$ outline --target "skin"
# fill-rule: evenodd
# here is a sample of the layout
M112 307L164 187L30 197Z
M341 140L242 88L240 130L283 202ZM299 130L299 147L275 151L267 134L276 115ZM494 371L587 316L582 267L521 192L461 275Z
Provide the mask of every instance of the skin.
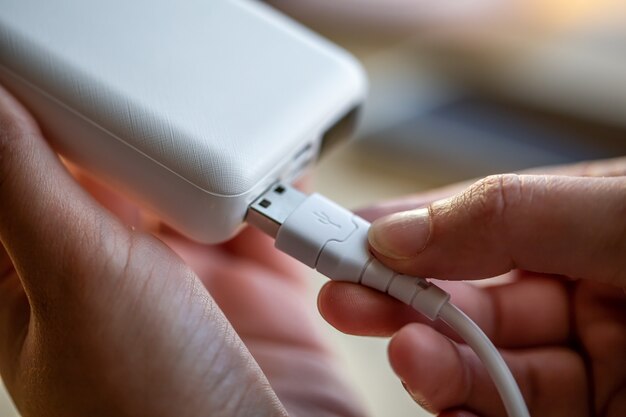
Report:
M271 240L250 229L225 246L198 245L154 222L146 221L136 206L92 181L72 176L48 145L35 121L15 99L0 87L0 375L22 416L286 416L360 416L364 413L336 370L335 358L323 338L301 268L273 249Z
M436 283L452 294L452 301L478 323L499 348L517 380L533 416L596 416L617 417L626 415L626 226L626 158L484 178L469 186L463 184L381 205L364 211L363 216L374 220L369 237L372 253L392 269L406 274L445 279ZM474 354L449 330L439 323L430 328L427 320L406 306L372 290L350 284L330 282L324 287L319 298L320 312L333 326L349 334L391 337L388 353L393 368L415 400L430 411L444 417L478 416L493 417L506 415L494 385ZM502 275L506 282L488 286L476 286L460 280L474 280Z

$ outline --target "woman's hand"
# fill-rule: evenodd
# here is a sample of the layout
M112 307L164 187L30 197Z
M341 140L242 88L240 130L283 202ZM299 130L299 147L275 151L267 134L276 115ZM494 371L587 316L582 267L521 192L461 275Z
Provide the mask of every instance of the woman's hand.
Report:
M370 230L370 245L375 256L392 269L406 274L450 280L436 283L452 294L452 301L472 317L500 349L518 382L533 416L596 416L617 417L626 415L626 224L626 158L549 170L551 175L505 175L489 177L475 183L459 194L444 199L454 188L387 204L364 213L371 218L403 210L410 210L377 219ZM447 416L506 416L493 383L476 356L447 329L438 324L432 329L421 316L398 302L367 288L335 282L326 285L320 296L320 310L329 322L344 332L362 335L393 336L389 348L390 363L417 402L434 412ZM508 276L508 283L482 288L454 281L487 278L504 274Z
M335 371L333 357L319 333L303 279L295 278L303 272L275 251L267 238L249 230L230 244L214 247L193 243L166 229L155 236L141 231L138 208L101 187L89 184L91 195L77 183L46 144L35 122L13 98L0 88L0 318L0 373L22 416L267 416L282 415L311 416L362 416L362 411Z

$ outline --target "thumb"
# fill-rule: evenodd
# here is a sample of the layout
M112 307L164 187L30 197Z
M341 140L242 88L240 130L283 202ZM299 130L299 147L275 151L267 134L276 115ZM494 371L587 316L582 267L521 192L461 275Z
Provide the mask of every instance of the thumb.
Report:
M590 278L622 286L626 284L626 177L603 178L521 175L508 174L488 177L474 184L460 194L448 199L436 202L429 207L390 215L374 222L370 230L369 239L374 254L390 267L400 272L413 275L452 279L484 278L501 274L516 268L537 272L566 275L571 277Z
M16 100L0 87L0 240L17 271L31 302L41 298L56 299L55 295L66 294L69 286L81 286L74 271L96 263L102 259L117 259L110 254L116 251L124 252L127 239L127 230L111 215L94 201L74 180L44 139L36 123L28 113Z

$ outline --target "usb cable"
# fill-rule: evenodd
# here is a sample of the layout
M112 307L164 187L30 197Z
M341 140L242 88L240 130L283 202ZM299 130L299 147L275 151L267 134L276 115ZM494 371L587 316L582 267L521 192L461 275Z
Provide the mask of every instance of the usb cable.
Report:
M450 295L435 285L422 278L395 273L377 260L369 252L367 235L370 223L319 194L306 195L292 187L282 184L275 184L249 206L246 221L274 237L277 248L333 280L351 282L369 287L385 293L409 305L433 321L440 319L455 331L476 353L486 367L497 388L510 417L530 417L522 395L513 376L496 348L480 328L466 315L449 301Z

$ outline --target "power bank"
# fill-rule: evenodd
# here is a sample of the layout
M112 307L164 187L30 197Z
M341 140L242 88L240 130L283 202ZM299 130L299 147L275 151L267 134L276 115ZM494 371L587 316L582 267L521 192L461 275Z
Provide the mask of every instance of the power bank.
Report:
M58 152L139 200L177 230L201 242L216 243L232 237L242 225L248 205L274 182L294 180L315 160L327 136L348 120L364 99L367 81L359 64L345 51L262 3L250 0L118 0L96 1L74 0L0 0L0 81L32 111Z

